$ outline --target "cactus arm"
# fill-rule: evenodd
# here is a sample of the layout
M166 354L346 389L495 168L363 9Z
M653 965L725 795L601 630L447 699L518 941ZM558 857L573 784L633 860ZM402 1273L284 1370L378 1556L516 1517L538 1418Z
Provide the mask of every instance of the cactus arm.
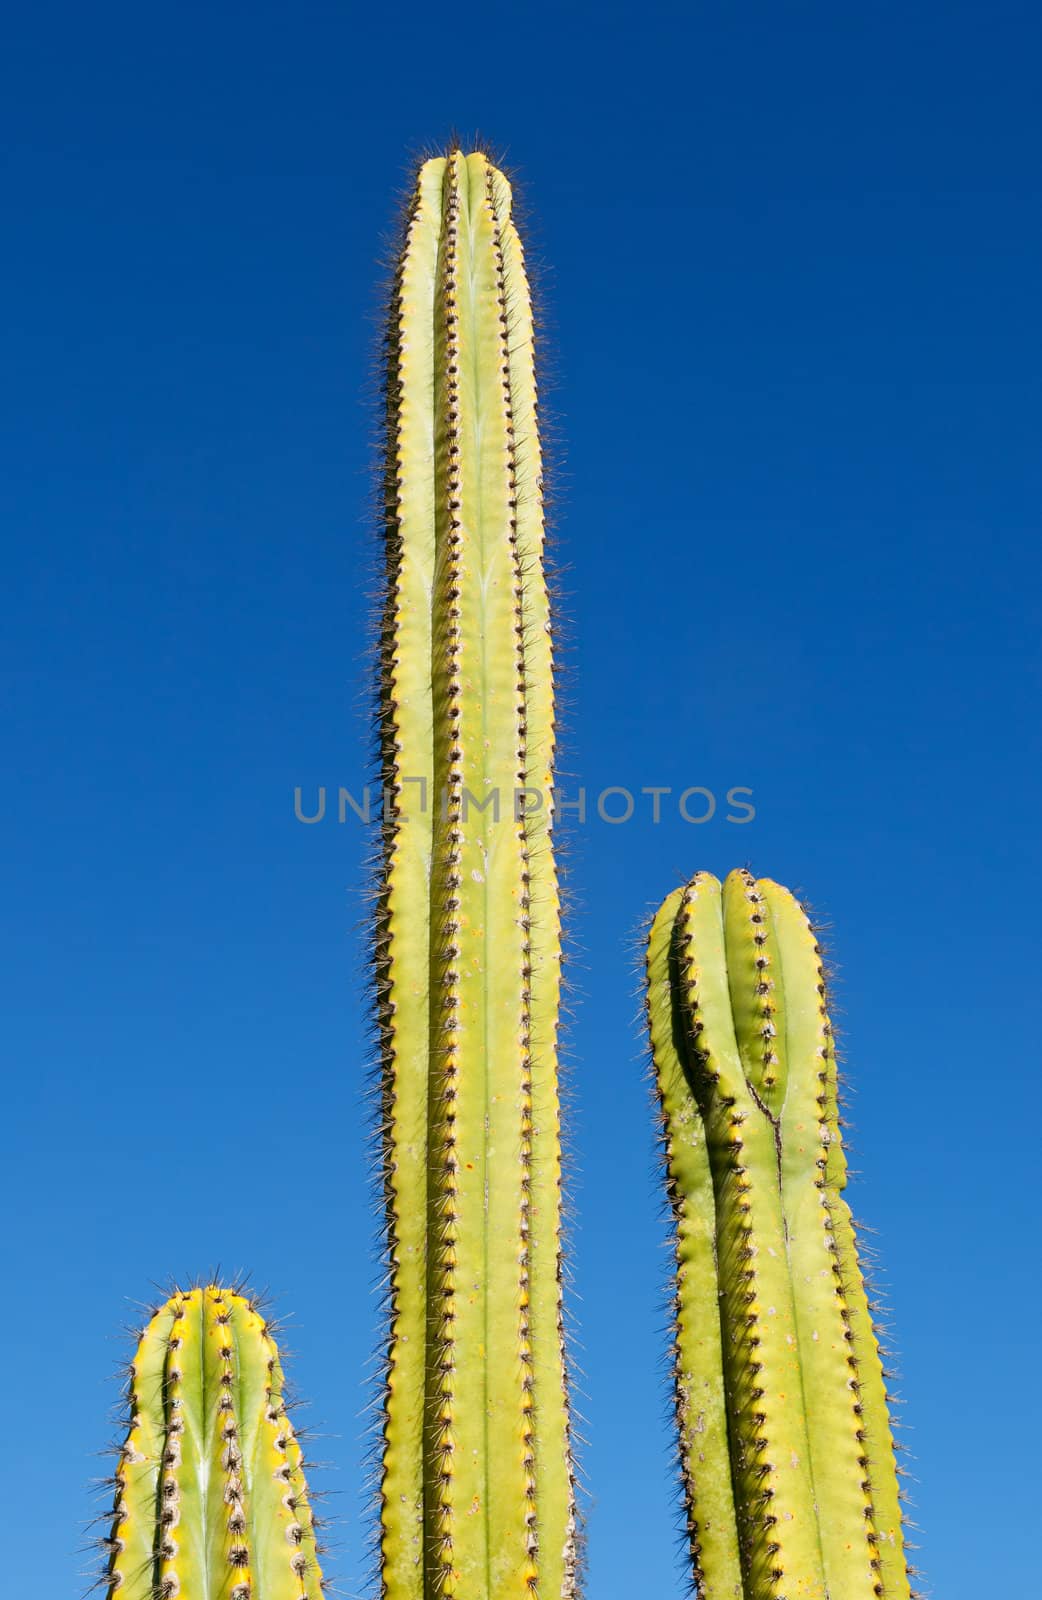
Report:
M796 1283L800 1350L824 1553L831 1591L858 1600L874 1596L881 1581L885 1599L907 1600L909 1589L902 1548L897 1478L882 1369L858 1261L852 1220L842 1192L846 1179L838 1117L834 1039L826 1005L826 988L821 952L802 906L782 887L765 879L758 887L775 928L786 1000L787 1044L791 1066L782 1126L782 1182L790 1265Z
M131 1422L118 1469L109 1586L127 1600L321 1600L322 1578L314 1553L314 1531L297 1441L283 1407L277 1349L255 1307L235 1292L212 1285L174 1294L154 1316L142 1338L132 1367Z
M428 917L415 909L428 905L435 795L432 746L431 604L435 559L434 396L434 306L445 160L427 161L419 175L394 288L389 322L387 603L381 644L382 762L385 799L385 875L380 917L377 974L384 1093L383 1126L390 1279L390 1336L387 1355L381 1521L383 1584L388 1600L419 1600L424 1591L422 1554L423 1500L422 1456L426 1327L426 1220L430 938Z
M489 165L487 175L498 253L497 269L513 446L515 541L520 572L524 722L525 847L528 877L530 969L528 977L529 1070L533 1148L529 1184L529 1329L534 1385L535 1453L539 1464L537 1506L541 1590L548 1596L570 1596L575 1582L575 1510L562 1330L560 1221L561 1213L560 1105L557 1066L561 957L560 897L552 843L555 730L553 645L549 594L543 568L545 537L541 455L534 357L535 330L522 244L511 215L513 194L505 177Z
M742 1066L731 1009L720 884L708 874L698 874L684 895L677 924L678 978L699 1070L695 1073L714 1182L717 1252L734 1487L747 1600L825 1600L826 1593L802 1403L793 1300L787 1267L774 1128L749 1089Z
M153 1600L158 1491L165 1439L164 1400L164 1367L175 1308L168 1304L147 1324L131 1364L129 1400L131 1416L127 1437L122 1447L116 1474L117 1489L110 1545L111 1554L107 1577L111 1587L119 1589L120 1600Z
M687 1046L672 1003L673 934L684 891L678 890L668 897L652 923L647 948L647 1005L653 1067L661 1110L668 1189L675 1229L676 1290L675 1295L674 1399L688 1540L693 1574L700 1600L742 1600L742 1576L729 1456L715 1245L715 1201L704 1131L686 1075Z

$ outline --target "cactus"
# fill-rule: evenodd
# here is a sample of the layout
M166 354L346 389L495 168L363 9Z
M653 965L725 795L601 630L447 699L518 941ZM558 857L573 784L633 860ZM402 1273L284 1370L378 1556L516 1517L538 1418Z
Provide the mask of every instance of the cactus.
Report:
M120 1600L199 1600L320 1600L323 1590L300 1447L287 1417L279 1352L255 1304L236 1291L211 1285L175 1292L147 1323L132 1361L128 1393L130 1423L117 1465L107 1584Z
M381 1392L380 1577L385 1600L573 1600L578 1588L576 1516L561 1305L561 1172L557 1042L560 989L560 904L553 849L554 665L547 583L532 306L508 180L483 154L453 150L420 166L405 221L387 323L384 590L378 659L378 721L384 798L374 952L380 1051L380 1141L388 1290L388 1333ZM667 898L651 927L647 956L648 1012L676 1249L674 1404L692 1573L699 1600L910 1600L896 1465L883 1369L846 1200L835 1053L820 949L801 906L780 886L738 871L723 884L703 873ZM129 1428L117 1468L107 1584L125 1600L318 1600L324 1590L299 1446L286 1415L279 1355L255 1302L212 1284L174 1293L144 1329L131 1369Z
M483 154L454 151L419 168L395 275L387 330L386 584L379 657L379 719L385 804L376 958L382 1094L381 1123L390 1307L383 1399L380 1533L383 1594L391 1600L460 1595L469 1600L568 1596L574 1591L575 1523L560 1303L560 1151L556 1048L560 975L559 898L551 839L554 703L531 300L507 180Z
M692 1568L702 1600L909 1600L898 1482L884 1373L861 1271L851 1214L843 1197L846 1175L838 1112L836 1059L820 948L801 904L777 884L734 871L723 884L703 872L665 901L651 927L647 960L649 1025L676 1236L675 1407Z

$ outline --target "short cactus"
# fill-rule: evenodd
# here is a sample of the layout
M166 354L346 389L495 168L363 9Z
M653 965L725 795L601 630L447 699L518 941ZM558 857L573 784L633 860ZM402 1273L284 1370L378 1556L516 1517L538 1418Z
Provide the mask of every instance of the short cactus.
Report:
M676 1232L676 1413L693 1573L704 1600L906 1600L910 1592L903 1545L899 1491L885 1380L844 1191L846 1172L838 1115L836 1057L820 948L800 903L777 884L734 871L723 885L704 872L666 899L651 928L647 964L650 1033Z
M126 1600L320 1600L323 1585L300 1448L287 1415L278 1349L256 1305L239 1293L213 1284L173 1293L145 1327L133 1359L128 1392L130 1423L118 1464L107 1577L110 1593Z
M382 1125L390 1297L390 1334L385 1374L381 1516L382 1584L387 1600L420 1600L434 1593L471 1600L569 1596L574 1586L574 1517L560 1304L560 1150L556 1044L560 973L559 899L551 840L554 701L531 302L508 182L483 154L457 151L422 164L409 208L387 326L386 589L380 656L380 719L386 812L377 940L377 989L382 1051Z

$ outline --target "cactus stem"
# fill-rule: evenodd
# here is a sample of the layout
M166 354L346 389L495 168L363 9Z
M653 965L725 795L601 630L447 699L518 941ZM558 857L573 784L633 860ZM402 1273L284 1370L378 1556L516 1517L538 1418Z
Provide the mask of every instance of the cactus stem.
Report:
M687 1207L704 1205L703 1227L713 1226L731 1482L745 1600L908 1600L897 1477L883 1371L859 1264L853 1225L842 1193L847 1177L840 1130L835 1052L821 951L802 907L779 885L737 871L722 885L705 873L668 899L653 926L649 946L649 1004L653 1049L679 1227ZM678 1406L680 1442L690 1501L697 1510L699 1488L685 1412ZM677 1361L681 1364L690 1335L684 1280L678 1264ZM707 1598L717 1593L708 1569L701 1580L702 1538L692 1554ZM706 1344L697 1371L715 1373L715 1351ZM673 965L667 970L662 951L669 940Z
M322 1583L299 1443L286 1413L279 1353L256 1306L232 1289L211 1285L176 1291L155 1314L142 1334L132 1365L129 1426L117 1467L107 1583L124 1600L226 1595L229 1600L319 1600Z
M560 1193L556 1045L559 992L559 914L548 817L518 814L513 795L527 786L548 797L554 734L549 615L542 575L542 508L530 308L507 182L483 156L454 151L420 169L392 301L388 388L388 590L382 656L385 785L398 797L411 777L421 777L434 803L423 813L396 803L386 826L377 978L383 1042L385 1162L392 1310L386 1386L382 1488L383 1587L389 1600L476 1593L528 1597L538 1580L549 1597L571 1594L574 1519L560 1318L559 1229Z

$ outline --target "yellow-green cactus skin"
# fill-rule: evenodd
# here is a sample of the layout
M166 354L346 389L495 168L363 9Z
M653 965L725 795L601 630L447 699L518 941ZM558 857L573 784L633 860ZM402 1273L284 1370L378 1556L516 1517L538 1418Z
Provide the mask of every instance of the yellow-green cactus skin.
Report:
M703 872L665 901L651 927L647 956L648 1016L676 1244L675 1406L692 1567L700 1600L909 1600L893 1437L884 1374L844 1190L846 1174L838 1111L836 1055L820 947L802 906L785 888L741 870L720 881Z
M128 1600L321 1600L323 1585L300 1448L286 1412L279 1350L255 1304L241 1294L213 1284L173 1293L145 1327L132 1362L128 1394L131 1421L119 1455L107 1577L109 1597Z
M387 336L386 579L380 650L380 723L385 807L376 964L382 1062L381 1131L391 1309L382 1417L381 1576L386 1599L558 1600L575 1592L575 1521L560 1302L560 1165L557 1042L560 976L559 894L552 845L552 773L555 739L552 640L543 560L544 526L532 307L508 180L483 154L454 151L419 168L394 281Z

